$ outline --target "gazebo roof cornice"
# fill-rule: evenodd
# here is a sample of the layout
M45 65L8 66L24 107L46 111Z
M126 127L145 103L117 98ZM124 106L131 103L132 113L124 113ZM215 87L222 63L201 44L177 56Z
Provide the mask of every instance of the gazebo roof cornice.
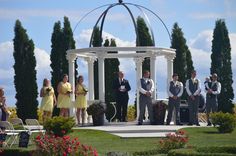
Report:
M129 58L142 57L161 56L175 56L175 49L167 48L160 48L149 46L140 46L138 47L95 47L76 49L72 49L67 51L67 54L70 55L70 54L74 55L74 54L78 56L79 57L86 58L93 57L97 57L101 56L105 58ZM113 52L111 51L118 52L123 52L121 53L106 53L109 52ZM144 52L142 53L133 53L137 51Z

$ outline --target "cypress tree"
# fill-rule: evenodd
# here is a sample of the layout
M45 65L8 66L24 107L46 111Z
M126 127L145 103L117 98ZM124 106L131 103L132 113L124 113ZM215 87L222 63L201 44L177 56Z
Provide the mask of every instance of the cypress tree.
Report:
M57 95L57 86L60 81L63 74L62 67L62 53L61 53L63 48L62 47L61 40L62 42L62 32L61 25L60 21L59 21L54 24L54 26L53 31L51 39L51 52L50 57L51 63L50 65L52 70L51 73L52 77L51 78L51 82L53 87L55 91L56 97Z
M69 66L67 58L66 60L66 55L67 55L66 51L70 49L74 49L76 48L75 45L75 41L73 37L73 34L70 24L68 17L64 17L64 28L62 29L63 35L62 46L63 44L62 59L63 57L62 62L62 69L64 73L69 74L69 70L68 72ZM77 70L78 64L77 66L77 61L75 61L75 78L76 78L78 74Z
M61 80L62 75L64 74L62 68L62 54L63 48L61 43L63 39L63 35L61 27L61 25L60 21L59 21L54 24L54 26L53 31L51 39L51 52L50 57L51 63L50 65L52 70L51 73L52 77L51 78L52 87L54 88L56 97L57 97L58 93L57 92L57 86L58 84ZM55 107L54 106L53 112L53 116L58 116L60 111L61 110Z
M136 40L136 46L154 46L153 40L152 39L148 28L146 24L144 19L143 18L139 16L137 19L137 28L139 39L139 40L140 41ZM142 65L142 69L143 71L148 70L150 71L150 58L145 58Z
M16 92L16 104L17 116L23 120L24 122L26 118L27 119L32 118L38 119L37 112L38 103L37 99L38 93L37 89L38 89L36 81L36 71L35 69L36 65L36 61L34 51L34 44L32 40L28 38L26 31L22 26L21 22L18 20L16 20L14 31L15 31L15 36L13 40L14 42L14 50L13 54L15 62L13 66L15 72L14 81Z
M216 21L214 30L213 34L212 47L211 61L212 60L211 64L211 68L210 70L211 74L213 73L217 73L218 75L218 79L221 83L221 92L219 96L218 97L218 104L219 102L218 109L220 111L232 113L233 112L233 108L234 106L232 101L234 98L234 94L232 85L233 83L232 75L231 58L231 47L227 28L224 20L220 19Z
M108 58L106 59L105 60L105 101L107 105L107 111L106 116L109 121L112 116L112 109L113 109L110 103L115 101L114 90L112 89L112 85L115 77L117 77L117 74L119 70L119 64L120 64L118 59L116 58ZM110 46L111 47L116 47L116 44L115 39L111 39L109 43L109 41L107 38L104 43L104 47ZM117 51L113 52L107 52L110 53L117 53Z
M101 47L102 43L102 39L100 39L100 28L98 27L94 27L93 31L92 46L95 47ZM95 99L98 99L99 97L98 82L98 63L97 59L94 63L94 93Z
M176 56L173 63L174 69L173 71L179 75L179 80L184 84L189 77L190 79L191 71L194 70L193 63L190 50L189 51L188 47L186 43L186 38L185 40L184 35L181 28L179 27L177 23L174 23L173 30L172 28L172 33L171 48L177 49L176 50ZM187 99L187 95L185 90L184 93L182 97L182 99Z

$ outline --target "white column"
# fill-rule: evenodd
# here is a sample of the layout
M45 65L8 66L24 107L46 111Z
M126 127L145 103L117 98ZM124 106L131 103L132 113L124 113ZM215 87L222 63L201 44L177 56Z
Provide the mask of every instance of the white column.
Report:
M169 83L172 79L173 71L173 60L175 56L170 55L166 55L165 57L167 60L167 91L169 88L168 89ZM173 120L175 125L176 124L175 121L176 123L175 116L175 111L173 111L172 122Z
M88 106L90 105L92 100L94 100L94 64L95 58L85 58L85 61L87 61L88 67L88 96L89 94L88 102ZM88 119L84 122L87 123L92 123L92 116L87 114L87 111L86 114L86 119Z
M98 86L99 90L99 100L103 102L105 102L105 85L104 80L105 82L104 73L104 56L101 54L99 54L98 59L98 72L99 82L98 80L99 84Z
M135 63L136 67L136 83L137 89L136 87L137 101L136 99L137 105L136 103L137 107L136 109L137 113L137 117L136 119L138 120L140 110L139 109L139 90L138 85L139 87L140 80L142 77L142 66L143 58L134 58Z
M173 71L173 60L175 56L170 55L166 55L165 57L167 60L167 88L169 83L172 79Z
M75 70L74 65L76 57L77 58L76 54L67 54L67 58L69 65L69 81L71 85L72 89L72 93L70 97L72 102L76 101L75 100L75 92L74 94L75 88ZM70 115L71 117L75 117L75 108L71 107L70 110Z
M86 58L85 60L87 61L88 65L88 87L89 93L88 91L89 95L89 100L94 100L94 64L95 58Z
M156 60L156 56L155 55L151 55L150 60L150 72L151 76L150 76L154 83L155 87L155 89L152 96L153 96L153 100L156 100L157 96L156 91L157 87L156 78L156 64L155 66Z

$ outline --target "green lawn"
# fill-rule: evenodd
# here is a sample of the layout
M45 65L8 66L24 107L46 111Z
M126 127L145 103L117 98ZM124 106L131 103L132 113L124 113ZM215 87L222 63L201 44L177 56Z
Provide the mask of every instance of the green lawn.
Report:
M116 136L107 133L102 131L88 130L74 130L74 132L70 134L73 137L78 137L81 142L85 144L90 145L98 150L99 155L103 156L106 153L110 151L114 151L129 152L139 151L150 150L155 148L158 147L159 138L145 138L133 139L135 138L129 139L122 139ZM199 127L197 128L187 128L183 129L186 130L189 135L189 141L188 145L193 146L203 146L232 145L236 145L236 129L233 133L229 134L219 134L215 128L211 127L207 128L203 127Z
M123 139L117 136L112 135L106 132L93 130L88 130L82 129L84 130L73 130L73 132L69 134L72 137L78 137L79 141L84 144L89 145L90 145L98 150L99 156L104 156L108 152L114 151L127 152L144 151L153 149L158 148L158 146L160 138L135 138ZM204 146L213 146L232 145L236 145L236 130L234 130L234 132L230 134L219 134L215 128L211 127L198 127L196 128L185 128L184 130L188 132L189 137L189 141L188 145L191 146L199 146L197 147ZM26 150L34 149L35 147L34 145L30 145Z

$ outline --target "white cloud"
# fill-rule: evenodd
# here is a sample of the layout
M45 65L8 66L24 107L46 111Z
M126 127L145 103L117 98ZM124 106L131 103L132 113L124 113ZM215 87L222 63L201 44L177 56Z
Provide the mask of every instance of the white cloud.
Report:
M200 49L204 51L209 52L211 51L211 46L212 42L211 44L213 37L213 31L211 30L207 30L200 32L194 39L190 39L190 43L189 44L191 48Z

